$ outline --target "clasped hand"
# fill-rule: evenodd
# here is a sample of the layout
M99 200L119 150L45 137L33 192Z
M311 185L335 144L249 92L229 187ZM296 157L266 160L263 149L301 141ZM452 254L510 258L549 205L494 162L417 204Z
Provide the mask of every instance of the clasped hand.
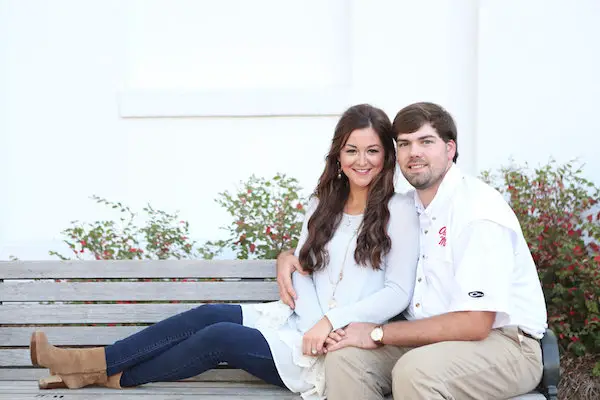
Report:
M376 325L369 323L351 323L346 327L342 329L332 330L328 319L324 316L315 326L305 333L303 340L303 354L310 356L317 356L349 346L365 349L374 349L379 346L370 338L370 333Z
M374 349L379 346L370 338L370 333L376 325L369 323L351 323L343 329L338 329L334 331L330 332L325 342L325 352L329 352L338 350L342 348L350 346L365 349Z
M333 328L328 318L325 316L315 324L312 328L305 333L303 337L303 354L309 356L318 356L324 354L324 344Z

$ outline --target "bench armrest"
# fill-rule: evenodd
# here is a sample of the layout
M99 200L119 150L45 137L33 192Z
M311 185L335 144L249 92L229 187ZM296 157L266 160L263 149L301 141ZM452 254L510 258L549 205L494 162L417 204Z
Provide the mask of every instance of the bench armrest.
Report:
M543 375L540 385L543 392L549 400L556 400L558 395L557 391L560 379L560 357L557 337L551 329L547 329L544 336L541 340L541 344L543 361Z

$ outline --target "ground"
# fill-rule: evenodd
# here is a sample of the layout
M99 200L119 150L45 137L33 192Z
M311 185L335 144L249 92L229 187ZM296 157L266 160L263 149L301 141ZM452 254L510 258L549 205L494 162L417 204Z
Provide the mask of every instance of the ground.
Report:
M595 364L600 361L600 354L578 357L566 355L561 358L561 380L559 388L559 400L596 400L600 399L600 376L593 376L592 371Z

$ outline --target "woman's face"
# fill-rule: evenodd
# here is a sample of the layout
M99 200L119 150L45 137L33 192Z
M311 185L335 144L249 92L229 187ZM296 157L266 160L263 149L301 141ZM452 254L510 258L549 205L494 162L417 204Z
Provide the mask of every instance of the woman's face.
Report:
M339 159L340 165L343 173L349 178L350 188L358 189L368 187L374 178L382 171L384 163L384 148L378 135L373 128L369 127L361 129L357 129L351 132L346 143L340 152Z

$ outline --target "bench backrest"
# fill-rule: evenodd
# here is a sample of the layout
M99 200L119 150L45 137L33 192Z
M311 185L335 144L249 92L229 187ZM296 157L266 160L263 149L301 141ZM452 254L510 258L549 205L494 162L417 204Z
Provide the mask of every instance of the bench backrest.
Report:
M275 260L234 260L222 261L144 260L138 261L30 261L0 262L0 380L33 380L47 374L47 370L32 367L28 349L31 333L38 327L43 327L51 343L65 347L106 345L170 316L208 302L230 302L234 303L270 301L279 299L275 276ZM195 378L195 380L255 380L250 375L238 370L216 369Z

